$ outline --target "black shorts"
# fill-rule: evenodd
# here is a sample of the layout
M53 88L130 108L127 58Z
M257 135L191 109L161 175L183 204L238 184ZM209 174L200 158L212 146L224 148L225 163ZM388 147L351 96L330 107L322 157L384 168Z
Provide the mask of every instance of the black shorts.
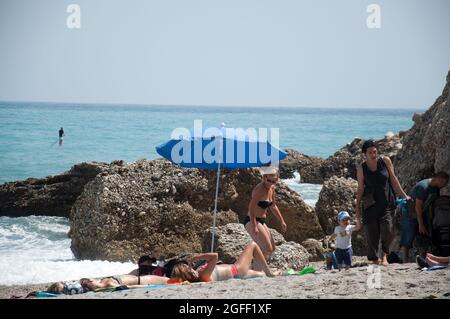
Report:
M263 226L266 222L266 218L258 217L256 217L256 221L262 224ZM250 216L247 215L243 222L244 226L248 223L250 222Z

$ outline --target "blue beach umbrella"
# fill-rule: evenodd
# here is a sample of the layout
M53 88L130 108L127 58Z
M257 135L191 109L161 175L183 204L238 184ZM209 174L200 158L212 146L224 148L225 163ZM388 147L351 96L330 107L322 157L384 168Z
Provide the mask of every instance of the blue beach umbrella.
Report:
M273 145L266 139L257 137L256 131L244 130L226 129L224 124L219 128L210 128L191 131L182 129L178 133L172 134L172 139L155 147L158 154L174 163L183 167L209 169L217 170L212 236L211 251L214 251L214 242L220 173L221 168L228 169L238 169L243 168L267 166L275 164L286 157L286 153Z

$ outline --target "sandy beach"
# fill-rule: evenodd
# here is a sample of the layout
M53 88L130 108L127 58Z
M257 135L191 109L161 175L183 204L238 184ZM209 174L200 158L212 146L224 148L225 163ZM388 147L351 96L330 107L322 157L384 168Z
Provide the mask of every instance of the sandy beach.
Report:
M302 276L284 276L273 278L260 278L245 280L233 280L211 283L198 283L187 285L171 285L160 288L140 289L135 289L112 292L94 293L57 297L65 299L195 299L298 299L362 298L389 299L450 299L450 273L448 269L431 271L421 271L416 264L392 264L386 267L379 267L380 275L377 288L376 270L369 274L367 266L354 267L348 271L326 270L321 262L310 264L317 269L316 273ZM23 297L31 291L44 289L48 284L40 285L0 287L0 298L10 298L15 295ZM373 286L369 287L368 280Z

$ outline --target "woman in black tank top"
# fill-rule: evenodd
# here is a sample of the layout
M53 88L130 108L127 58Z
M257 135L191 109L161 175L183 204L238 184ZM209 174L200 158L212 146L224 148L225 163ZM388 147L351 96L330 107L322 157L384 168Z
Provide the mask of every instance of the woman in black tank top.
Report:
M379 157L376 145L372 140L368 140L363 144L362 151L366 156L366 160L357 170L358 187L356 209L357 224L361 222L360 220L361 214L367 242L367 258L377 264L381 263L387 266L387 256L393 236L392 223L392 216L396 206L395 202L396 198L395 193L401 197L408 197L402 188L395 174L393 165L391 161L388 157ZM379 257L378 250L380 239L383 253Z

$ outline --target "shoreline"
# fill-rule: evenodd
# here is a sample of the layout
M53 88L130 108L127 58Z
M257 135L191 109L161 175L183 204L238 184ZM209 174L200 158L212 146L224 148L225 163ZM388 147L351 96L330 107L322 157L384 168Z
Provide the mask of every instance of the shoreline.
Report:
M448 269L431 271L421 271L414 263L402 264L391 264L386 267L380 266L371 269L380 269L379 288L376 284L376 280L371 280L368 266L352 267L349 271L325 270L322 262L314 262L309 264L316 268L316 273L302 276L283 276L272 278L257 278L245 280L238 279L211 283L196 283L188 285L169 285L161 287L125 290L114 292L89 293L77 295L63 295L57 299L281 299L333 299L337 298L376 299L450 299L450 274ZM49 284L40 284L38 285L14 286L6 287L0 285L0 299L8 299L15 295L23 297L33 290L46 288ZM369 287L368 281L375 283L375 287Z

